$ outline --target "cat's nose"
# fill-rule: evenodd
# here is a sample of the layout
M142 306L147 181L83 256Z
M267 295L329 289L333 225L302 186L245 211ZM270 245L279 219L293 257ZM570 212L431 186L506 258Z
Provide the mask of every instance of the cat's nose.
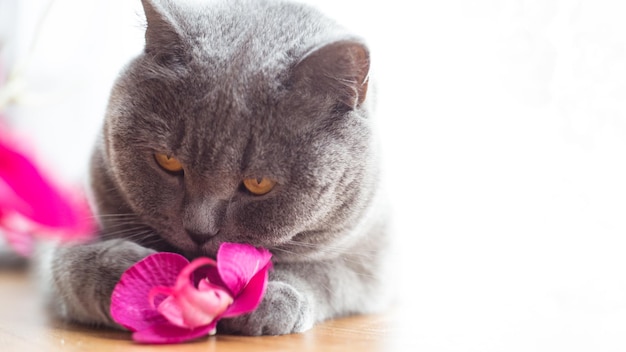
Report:
M188 235L196 244L201 245L202 245L208 241L219 233L219 230L213 233L214 232L198 232L190 230L187 229L186 231Z

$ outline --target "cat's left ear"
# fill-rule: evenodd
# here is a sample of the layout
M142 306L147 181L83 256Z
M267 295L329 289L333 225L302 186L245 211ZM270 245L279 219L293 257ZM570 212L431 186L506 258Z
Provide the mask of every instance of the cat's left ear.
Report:
M356 41L346 40L331 43L310 51L296 66L294 70L294 78L297 85L301 85L317 94L331 94L336 98L338 103L349 109L355 109L365 101L367 94L369 79L370 60L369 51L363 43Z
M171 14L173 4L159 0L142 0L142 3L147 23L147 28L145 34L145 51L153 56L157 61L166 63L176 58L182 57L181 32Z

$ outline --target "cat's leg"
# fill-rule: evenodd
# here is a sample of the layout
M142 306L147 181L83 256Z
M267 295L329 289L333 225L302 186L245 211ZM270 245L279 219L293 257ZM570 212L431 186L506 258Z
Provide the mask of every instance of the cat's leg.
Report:
M279 335L305 331L312 328L314 324L328 319L345 315L378 312L385 306L389 297L386 293L387 289L383 283L381 275L372 269L362 270L367 267L348 262L344 258L325 262L278 264L271 273L265 297L257 310L247 315L221 321L217 331L221 333L230 333L248 335Z
M119 327L111 318L109 310L112 291L125 270L154 251L129 241L116 239L88 244L54 248L49 254L49 260L44 265L48 266L42 269L50 281L50 285L47 299L53 312L64 319L87 324Z

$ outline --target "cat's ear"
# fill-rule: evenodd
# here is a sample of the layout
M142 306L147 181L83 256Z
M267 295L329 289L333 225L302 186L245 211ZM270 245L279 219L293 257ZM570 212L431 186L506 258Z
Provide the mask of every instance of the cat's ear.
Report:
M145 51L153 56L159 61L168 61L177 56L181 55L182 48L181 33L168 8L159 0L142 0L142 3L147 22L147 28L145 34Z
M346 40L331 43L310 51L295 67L294 74L296 85L311 90L317 94L331 94L336 98L338 103L349 109L354 109L364 102L367 94L369 77L370 62L369 51L365 45L357 41Z

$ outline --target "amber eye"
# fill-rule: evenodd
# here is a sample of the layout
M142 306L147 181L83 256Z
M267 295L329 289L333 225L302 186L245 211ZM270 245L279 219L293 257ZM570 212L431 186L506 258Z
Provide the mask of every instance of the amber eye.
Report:
M270 179L266 178L248 178L243 180L243 184L248 191L255 195L262 195L266 194L272 190L276 184L276 182Z
M160 167L169 172L176 173L183 171L183 167L179 160L169 155L160 153L155 153L154 155L156 161Z

